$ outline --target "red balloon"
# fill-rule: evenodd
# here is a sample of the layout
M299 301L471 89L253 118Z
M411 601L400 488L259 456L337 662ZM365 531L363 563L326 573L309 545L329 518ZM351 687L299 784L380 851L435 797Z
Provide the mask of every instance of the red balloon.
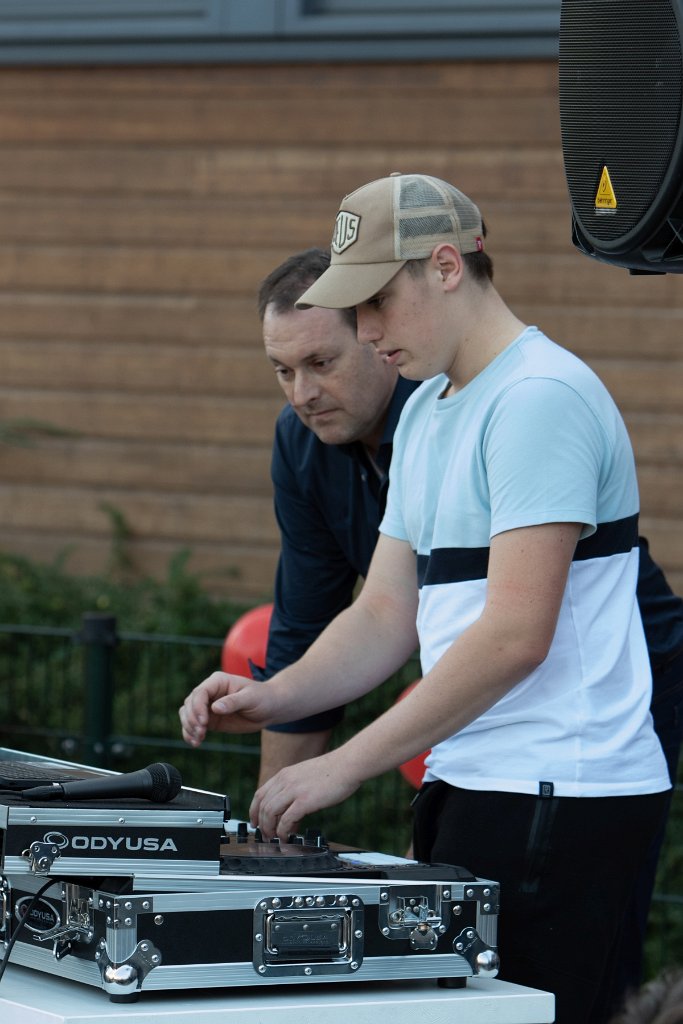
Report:
M222 671L247 677L252 677L249 661L260 667L265 666L268 632L274 604L270 603L255 607L238 618L228 632L223 644L221 659Z
M416 789L420 789L425 769L425 760L430 751L426 751L399 765L399 771L405 780ZM398 697L397 702L409 694L420 681L419 679L409 684Z

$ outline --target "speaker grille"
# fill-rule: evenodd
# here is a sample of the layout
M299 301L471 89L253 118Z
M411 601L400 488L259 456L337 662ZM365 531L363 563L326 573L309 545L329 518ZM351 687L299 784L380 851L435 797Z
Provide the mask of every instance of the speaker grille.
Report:
M681 184L671 172L674 154L680 147L682 57L677 9L669 0L562 0L559 71L560 117L565 171L575 219L592 246L616 253L646 240L667 212ZM615 210L596 210L596 198L604 166L608 169L617 205Z

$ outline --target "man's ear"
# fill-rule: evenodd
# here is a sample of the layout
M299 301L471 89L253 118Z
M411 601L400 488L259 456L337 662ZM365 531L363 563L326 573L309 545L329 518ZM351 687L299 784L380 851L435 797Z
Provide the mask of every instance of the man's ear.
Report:
M446 290L450 291L458 285L463 275L464 267L463 257L457 248L449 243L442 243L433 250L431 260L439 274Z

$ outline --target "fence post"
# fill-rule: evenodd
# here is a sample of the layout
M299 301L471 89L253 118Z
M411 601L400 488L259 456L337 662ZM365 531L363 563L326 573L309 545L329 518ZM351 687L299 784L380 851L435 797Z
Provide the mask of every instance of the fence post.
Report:
M109 767L113 711L113 654L117 641L116 620L115 616L98 613L85 613L82 618L80 640L84 647L84 753L86 762L96 767Z

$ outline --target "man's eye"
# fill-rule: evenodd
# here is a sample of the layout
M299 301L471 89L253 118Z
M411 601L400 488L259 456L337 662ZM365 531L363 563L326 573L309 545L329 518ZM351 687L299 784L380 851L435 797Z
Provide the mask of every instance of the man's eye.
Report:
M282 378L286 379L291 375L291 371L284 367L274 367L276 375Z

